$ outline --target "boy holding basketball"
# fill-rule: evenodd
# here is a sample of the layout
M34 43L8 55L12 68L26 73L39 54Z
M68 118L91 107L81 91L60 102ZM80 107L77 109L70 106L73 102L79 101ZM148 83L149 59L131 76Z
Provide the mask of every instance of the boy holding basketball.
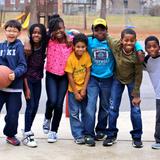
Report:
M15 20L11 20L7 22L6 23L4 27L5 31L6 39L7 40L2 43L0 43L0 65L3 65L9 67L13 72L9 74L8 78L13 82L7 87L1 88L0 89L0 112L4 104L6 104L6 108L5 125L3 132L7 137L6 140L9 143L15 146L16 146L20 145L20 141L14 136L17 134L18 122L19 113L22 103L21 98L23 83L22 75L26 72L27 68L26 62L25 59L23 46L20 40L16 38L20 35L21 28L21 24L17 21Z

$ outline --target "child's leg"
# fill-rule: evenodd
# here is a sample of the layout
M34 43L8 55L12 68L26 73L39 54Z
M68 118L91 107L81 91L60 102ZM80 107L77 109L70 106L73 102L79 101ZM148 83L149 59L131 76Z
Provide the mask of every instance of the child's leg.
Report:
M6 92L0 91L0 113L1 111L3 106L7 98L7 96Z
M134 129L130 132L131 134L133 139L141 139L142 131L142 124L141 113L140 106L133 106L132 103L133 96L132 98L131 94L133 90L134 84L133 82L127 85L129 97L130 99L131 112L130 117L131 115L131 120L133 128Z
M83 123L80 118L80 113L82 102L78 102L75 98L74 93L68 92L69 103L69 107L70 121L71 128L72 134L75 140L77 139L84 138L84 127Z
M63 104L64 100L68 87L68 80L66 75L60 77L56 80L56 84L57 96L56 103L54 109L54 115L52 121L51 127L51 131L57 132L58 130L58 129L62 115L63 111ZM54 95L55 94L51 95L54 96Z
M155 138L156 143L160 143L160 99L156 99L156 119L155 132L154 136Z
M94 138L95 136L94 130L95 126L95 121L96 109L96 105L99 92L99 89L98 82L95 77L91 76L87 87L87 95L88 101L85 113L86 113L85 116L85 134L86 136L90 136Z
M114 80L112 85L111 94L110 106L109 115L109 125L108 129L107 136L113 138L113 137L116 138L117 136L118 129L117 128L117 119L119 115L119 109L121 101L122 95L122 94L124 90L125 85L123 84L119 81L115 79Z
M28 80L28 84L30 89L31 94L31 98L25 102L27 102L27 105L25 113L25 129L24 131L26 132L31 131L32 124L36 115L38 109L40 96L41 94L41 80L38 81L34 83L29 81Z
M111 78L106 78L101 80L99 83L100 93L99 95L100 99L100 103L98 115L98 122L96 128L96 133L101 133L106 134L106 129L108 121L109 107L109 102L111 94L111 90L113 79L113 77L109 77Z
M22 104L21 97L21 92L17 92L19 93L8 93L8 96L6 104L6 110L7 112L5 118L6 125L5 123L4 131L3 131L6 136L12 137L16 135L17 133L18 124L19 112L21 108Z
M54 107L55 103L56 105L57 95L56 80L53 74L46 72L46 88L47 100L46 105L45 118L49 120L52 118L52 114Z

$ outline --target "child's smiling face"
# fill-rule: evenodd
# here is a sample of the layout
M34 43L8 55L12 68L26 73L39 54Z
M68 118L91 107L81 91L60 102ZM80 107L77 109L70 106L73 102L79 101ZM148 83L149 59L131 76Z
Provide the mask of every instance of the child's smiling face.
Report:
M125 33L123 37L122 39L121 37L121 42L123 50L127 53L133 52L134 50L134 46L136 42L136 38L135 35L131 34Z
M107 31L106 27L102 25L98 25L95 27L93 27L93 31L94 37L95 37L99 40L102 41L106 39Z
M74 47L76 57L79 58L83 55L84 52L86 52L87 48L86 44L83 42L77 42Z
M5 30L5 32L8 42L11 43L15 41L20 34L20 32L17 28L13 27L7 27Z
M160 47L156 41L152 40L150 41L148 41L145 47L145 49L150 56L153 57L157 57L159 55Z
M63 22L59 22L58 28L56 28L53 32L52 30L52 35L55 39L60 40L64 38L65 36L65 27Z
M42 37L40 28L39 27L35 27L32 34L32 38L34 42L35 43L39 43L40 42Z

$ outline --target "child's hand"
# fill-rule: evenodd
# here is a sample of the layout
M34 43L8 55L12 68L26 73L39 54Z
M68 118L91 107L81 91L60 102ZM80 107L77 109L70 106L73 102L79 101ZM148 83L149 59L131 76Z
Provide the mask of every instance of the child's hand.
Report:
M82 101L83 98L79 92L75 93L74 92L75 98L77 101Z
M66 40L67 47L71 47L73 43L72 44L72 40L67 37Z
M84 98L86 95L86 90L82 89L80 92L80 95Z
M144 62L145 54L143 51L138 51L136 52L138 60L138 61L142 63Z
M31 45L29 41L29 40L26 39L24 42L24 51L27 56L31 55L31 50L32 52L31 48Z
M28 87L25 91L25 96L26 100L30 99L31 93L30 94L30 89Z
M132 101L133 106L139 106L141 102L141 101L140 97L134 97Z
M10 73L8 77L10 81L11 79L11 81L15 80L15 73L13 72L14 73Z

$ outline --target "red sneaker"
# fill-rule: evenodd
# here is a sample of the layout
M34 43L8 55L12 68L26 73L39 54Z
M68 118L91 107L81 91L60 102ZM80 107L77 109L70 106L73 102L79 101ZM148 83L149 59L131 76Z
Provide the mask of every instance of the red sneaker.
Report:
M15 146L19 146L20 145L20 141L14 136L15 137L7 137L6 140L7 142Z

